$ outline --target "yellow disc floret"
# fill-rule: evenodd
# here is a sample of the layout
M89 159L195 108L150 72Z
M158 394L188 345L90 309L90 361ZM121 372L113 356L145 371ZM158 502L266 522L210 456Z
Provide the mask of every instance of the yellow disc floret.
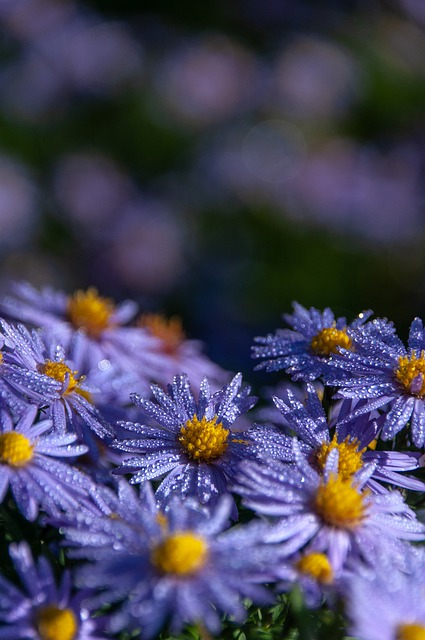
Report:
M64 393L69 393L75 390L80 380L75 377L78 373L77 371L73 371L63 362L57 362L48 360L44 364L39 367L39 371L44 374L60 382L65 382L66 375L68 377L68 385Z
M396 632L395 636L395 640L425 640L425 629L424 625L417 624L413 623L414 624L402 624L398 626Z
M326 555L318 552L314 552L303 555L296 563L296 567L300 572L313 578L318 582L322 584L332 584L334 575L332 567Z
M413 350L410 356L400 356L398 362L398 368L394 370L395 377L403 389L411 393L416 396L421 397L425 396L425 351L422 350L419 357L416 356L416 352Z
M356 438L350 440L349 435L343 442L338 442L336 434L331 441L323 443L316 452L314 457L316 464L320 470L324 469L327 457L330 451L337 448L339 452L338 467L338 474L344 479L348 479L363 466L362 455L367 449L358 450L359 442Z
M78 629L77 621L75 615L72 610L67 608L63 609L51 605L43 608L38 612L37 619L37 629L41 640L74 640L76 636Z
M200 421L195 414L192 419L188 420L180 429L179 441L184 448L190 458L198 462L202 461L209 462L218 458L227 450L229 430L225 428L221 422L218 422L216 417L210 420L204 417Z
M352 345L352 341L345 329L340 330L335 327L322 328L311 340L310 347L315 355L324 356L329 356L334 353L337 353L338 348L351 349Z
M96 338L107 328L110 326L110 319L114 311L114 307L113 303L110 299L99 296L96 288L90 288L86 291L79 290L69 299L67 309L67 315L69 320L76 329L82 329L90 336Z
M159 314L150 314L144 314L139 318L137 325L147 329L150 333L161 341L162 352L163 351L168 354L175 354L184 340L185 336L180 318L174 316L167 318Z
M0 435L0 462L13 467L23 467L32 459L34 447L26 436L16 431L11 431Z
M154 548L151 558L153 564L157 569L163 573L181 576L187 576L195 573L204 566L208 555L208 546L205 540L200 536L190 531L175 533L167 537L161 544Z
M316 512L327 525L343 529L355 529L361 522L365 515L364 494L360 494L354 486L350 482L335 473L330 478L328 482L324 482L319 485L314 501L314 507Z

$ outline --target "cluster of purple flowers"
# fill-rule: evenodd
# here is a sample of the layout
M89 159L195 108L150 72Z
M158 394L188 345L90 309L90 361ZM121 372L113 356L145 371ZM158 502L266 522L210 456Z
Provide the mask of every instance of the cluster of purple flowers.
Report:
M256 339L253 354L267 370L285 370L298 385L278 386L267 423L253 406L258 402L239 374L232 377L206 358L199 343L185 339L178 322L138 315L133 301L116 305L93 289L69 295L48 288L41 291L20 283L0 304L0 510L11 519L17 514L46 532L45 553L35 560L32 540L15 540L8 545L12 568L0 576L0 638L91 640L119 637L124 631L148 640L166 629L175 635L191 624L202 634L219 634L225 624L238 625L246 619L249 603L271 607L279 597L298 587L308 608L344 606L347 631L365 640L422 640L425 636L423 525L420 509L411 507L424 492L425 392L425 333L421 320L413 320L406 349L389 321L363 311L354 322L296 304L293 315L284 316L289 327ZM400 598L392 605L395 593L416 592L415 598ZM381 624L366 624L376 608ZM58 533L54 543L47 543L52 531Z

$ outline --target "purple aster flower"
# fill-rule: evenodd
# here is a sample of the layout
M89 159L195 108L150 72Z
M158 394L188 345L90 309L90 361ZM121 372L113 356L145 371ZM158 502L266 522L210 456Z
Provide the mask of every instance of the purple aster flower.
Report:
M309 310L295 302L293 315L285 314L283 317L291 329L278 329L272 334L262 337L255 338L256 345L252 348L253 357L264 359L255 369L265 368L269 372L283 369L290 374L293 380L314 380L327 373L330 361L340 348L350 350L355 343L358 328L369 318L373 312L369 311L361 312L354 321L348 324L344 317L335 318L333 313L328 307L322 312L312 307Z
M88 594L84 592L73 594L71 590L71 580L69 572L64 572L57 586L52 569L45 557L40 557L36 564L26 541L19 544L10 544L9 551L22 586L22 590L0 574L0 639L7 640L23 639L28 640L101 640L105 637L97 634L99 619L90 619L90 613L84 605L84 599Z
M187 500L183 503L177 498L169 503L164 514L158 511L149 483L144 483L138 505L134 499L111 513L76 513L62 529L79 558L87 557L91 562L80 568L77 574L77 582L83 587L99 590L98 602L119 602L118 615L112 620L110 631L116 632L124 628L140 628L142 638L153 638L168 621L171 633L179 633L185 624L200 624L212 633L219 633L221 626L221 614L225 613L241 623L247 615L242 601L245 597L261 605L274 600L262 584L273 580L272 570L274 554L272 547L261 542L258 527L246 525L227 529L232 504L229 496L223 496L214 510L208 512L196 501ZM121 500L128 496L129 486L121 494Z
M40 330L30 332L22 325L13 326L0 319L0 324L4 339L3 356L0 368L0 373L4 381L13 389L14 393L43 408L47 417L52 419L54 431L62 433L68 430L77 434L84 441L87 430L92 429L100 438L112 434L112 428L92 404L90 400L90 391L85 387L84 380L72 366L65 361L65 352L61 345L57 343L55 336L44 333Z
M366 562L384 546L390 553L399 554L400 540L425 540L425 526L418 522L413 511L406 505L400 493L393 491L382 494L376 494L361 490L374 471L374 464L366 465L348 480L338 473L339 452L336 448L329 452L322 472L318 473L310 464L307 457L300 450L298 443L294 438L294 464L286 464L276 460L268 460L265 465L254 461L245 461L241 464L234 490L242 495L244 504L258 513L275 518L267 538L272 542L282 542L284 551L289 555L300 550L321 552L327 555L334 571L339 573L347 561L357 560Z
M329 424L320 400L313 386L308 383L306 404L304 404L297 399L291 390L287 390L285 401L277 396L272 399L290 429L300 440L300 447L319 473L323 469L329 452L335 449L339 451L338 473L347 480L364 466L374 462L373 472L365 485L375 492L382 493L386 491L381 482L388 483L412 490L425 491L425 483L416 478L402 475L400 472L417 469L421 466L420 459L422 454L418 452L378 451L374 449L380 428L378 422L380 418L376 412L362 414L351 422L345 419L353 410L351 401L341 402L337 413L334 407L332 424ZM280 435L289 442L293 438ZM358 406L360 401L352 401Z
M116 306L111 299L100 296L95 288L90 288L86 291L78 290L72 296L45 286L39 291L28 283L22 282L13 284L14 295L4 297L0 303L0 310L11 319L38 327L53 330L72 360L78 361L82 367L80 373L85 374L96 367L105 368L111 363L126 372L142 366L148 372L148 363L144 361L144 349L153 340L142 328L126 326L136 315L137 305L132 301L126 301ZM141 377L140 384L151 377Z
M51 432L51 420L35 421L37 408L33 406L28 408L15 425L10 415L5 412L0 413L0 503L4 498L9 487L19 511L29 520L35 520L40 507L50 514L57 514L61 509L76 508L83 502L88 501L88 493L93 483L90 478L68 464L56 458L74 458L86 452L87 446L75 444L76 436L72 434L59 435Z
M356 408L351 417L379 408L385 408L385 418L380 436L385 440L391 439L409 423L413 443L418 447L422 447L425 441L425 335L422 320L415 317L410 327L407 349L395 333L392 326L387 320L376 320L363 328L357 339L356 351L344 351L343 356L335 357L332 364L333 373L328 378L329 383L340 387L336 397L366 399L360 408Z
M425 565L422 557L416 559L415 566L412 571L402 571L388 562L375 570L364 570L347 576L342 590L346 607L346 612L350 622L349 633L360 640L420 640L425 637L425 601L424 594L425 586L424 579Z
M325 600L333 596L336 582L334 570L326 554L318 551L308 551L303 553L299 552L278 562L275 568L276 574L280 581L276 585L276 592L284 592L288 591L296 585L302 591L305 603L310 608L315 608L323 604Z
M273 447L273 440L256 427L240 432L234 429L234 423L239 416L251 408L257 399L249 395L249 387L240 390L242 379L241 374L236 375L230 383L212 394L207 378L203 379L197 400L190 386L187 375L176 376L166 392L156 385L151 385L155 401L147 400L136 394L132 394L132 399L158 426L127 422L118 424L135 434L133 438L117 439L113 442L113 447L136 454L123 462L113 473L120 474L133 473L132 484L164 477L157 491L157 497L162 503L178 492L182 497L195 496L201 503L213 505L220 494L228 492L228 478L233 478L240 460L249 457L253 458Z

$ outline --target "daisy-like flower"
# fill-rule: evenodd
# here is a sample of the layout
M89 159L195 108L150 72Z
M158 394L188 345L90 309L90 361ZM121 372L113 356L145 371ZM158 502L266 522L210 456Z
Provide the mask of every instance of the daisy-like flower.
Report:
M417 559L415 569L408 573L388 564L375 570L364 570L347 576L342 590L345 602L347 615L350 623L349 629L350 635L354 636L360 640L423 640L425 636L425 586L424 577L425 565L423 559Z
M407 349L394 332L388 322L376 320L367 327L363 327L357 339L356 352L345 351L343 356L336 357L332 363L333 374L328 376L329 383L340 387L336 397L345 398L355 398L368 400L353 412L352 417L377 408L385 407L385 417L380 435L385 440L391 439L409 423L412 440L415 446L422 447L425 442L425 334L422 320L416 317L410 325Z
M399 472L414 470L420 467L421 452L379 451L375 450L376 439L380 429L378 422L379 418L378 414L363 414L351 421L344 420L353 410L351 401L343 402L338 412L334 411L333 424L329 424L326 415L316 391L311 384L307 384L307 397L305 405L297 399L290 389L287 390L285 401L277 396L272 399L290 429L301 440L300 445L312 464L319 472L323 470L330 451L335 450L339 451L338 474L348 481L357 472L367 464L374 463L373 472L365 485L375 492L382 493L386 491L382 483L390 483L410 490L425 491L425 483L416 478L403 475ZM288 443L292 439L286 435ZM355 405L360 405L356 400Z
M278 563L276 567L276 573L280 581L275 585L278 592L284 592L288 591L296 585L302 591L305 603L310 608L315 608L322 605L327 596L333 595L335 588L335 573L329 560L325 553L317 551L309 551L302 553L298 552Z
M72 360L78 361L82 367L80 373L86 374L92 369L98 367L106 369L110 363L124 371L131 371L143 365L147 371L148 366L143 357L146 346L152 339L141 328L126 326L137 314L137 304L129 300L116 305L111 299L101 296L94 287L85 290L79 290L70 295L46 286L39 291L26 282L19 282L12 286L13 295L5 296L0 302L0 310L10 319L37 327L42 327L54 332Z
M252 357L263 360L255 369L266 369L267 371L286 370L294 380L312 381L326 374L329 367L329 363L341 347L347 350L352 349L355 343L358 328L369 318L372 312L368 311L360 313L356 319L348 324L344 317L335 318L331 309L327 308L322 312L313 307L307 309L298 303L294 303L294 314L284 314L284 319L291 329L278 329L272 334L262 337L255 337L256 344L252 348Z
M85 432L91 428L100 438L112 434L112 428L97 410L90 401L90 392L85 387L85 381L65 358L65 351L57 342L54 335L50 336L40 330L30 332L22 325L13 326L1 319L0 324L4 339L3 356L0 366L0 374L3 379L13 390L11 404L18 393L30 402L44 408L46 417L52 418L54 430L60 433L67 431L77 433L81 440L85 441Z
M275 518L267 538L272 542L282 542L282 549L289 555L300 550L320 552L326 554L335 573L341 572L347 561L368 561L368 555L374 556L385 544L388 552L401 555L400 540L425 540L425 526L417 521L414 513L403 500L400 493L393 491L378 495L361 490L373 472L374 464L365 466L348 480L338 473L339 449L332 449L327 456L323 471L319 473L311 465L294 439L294 464L285 464L275 460L269 460L266 465L251 461L242 462L234 490L242 496L244 504L258 513Z
M103 640L104 636L97 633L99 619L91 619L89 610L83 605L84 592L72 594L70 573L66 572L62 575L61 582L57 584L51 567L45 557L41 557L35 562L27 543L10 544L9 551L22 586L18 587L0 574L0 639L7 640L23 639L28 640Z
M228 492L228 482L235 474L240 460L248 457L255 458L260 450L267 454L267 447L273 447L273 441L264 437L261 428L254 427L241 432L234 429L235 420L255 404L256 398L249 395L249 386L241 390L242 376L238 373L230 383L212 394L207 378L203 378L197 400L187 379L187 375L177 375L165 391L156 385L151 385L155 401L147 400L134 393L132 399L158 426L127 422L118 424L135 434L134 438L116 439L111 446L135 454L112 472L118 474L133 473L132 484L165 477L157 490L157 499L164 503L173 495L177 493L183 497L194 496L202 503L212 505L222 493Z
M15 425L10 415L4 412L0 413L0 502L3 500L9 487L19 511L30 521L36 520L40 506L47 514L56 514L61 510L77 507L88 500L89 491L93 484L89 477L58 458L74 458L86 452L86 445L75 444L76 436L72 434L60 435L51 432L51 420L35 421L37 411L36 407L29 407Z
M208 358L203 352L203 346L200 340L187 339L180 318L173 316L168 318L159 314L149 313L140 316L137 321L137 325L147 332L152 338L151 344L146 348L145 357L155 376L151 378L158 384L165 385L176 375L183 371L187 374L190 383L196 387L200 385L203 377L207 377L212 387L216 390L222 387L229 379L229 374Z
M75 513L74 519L61 527L78 558L87 557L91 561L77 572L77 582L83 587L100 590L98 601L120 603L117 615L112 621L110 631L116 632L124 628L140 628L141 637L148 639L154 637L167 622L172 633L179 633L185 624L197 624L213 633L219 633L221 626L221 615L225 613L241 623L247 615L242 602L245 597L259 604L273 601L262 583L273 581L271 546L261 543L258 528L246 525L228 529L231 501L229 496L224 496L214 510L208 512L195 501L172 500L164 513L158 512L150 485L146 483L142 488L141 499L137 505L133 499L110 514L98 513ZM121 498L129 493L127 488Z

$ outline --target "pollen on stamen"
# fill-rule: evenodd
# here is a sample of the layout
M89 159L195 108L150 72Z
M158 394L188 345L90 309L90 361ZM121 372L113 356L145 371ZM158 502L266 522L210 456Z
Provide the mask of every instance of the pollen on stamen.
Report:
M40 372L64 384L67 375L68 377L68 385L64 393L69 393L75 390L81 380L77 379L78 371L73 371L63 362L59 362L48 360L38 368Z
M153 549L151 557L152 564L162 573L178 575L179 576L187 576L195 573L205 565L208 555L208 546L206 541L200 536L190 531L184 531L175 533L166 537L164 541Z
M314 462L316 467L321 471L324 469L328 455L332 449L338 449L339 454L338 463L338 474L344 479L348 479L354 475L363 465L362 456L367 448L359 449L359 442L357 438L350 439L350 435L343 441L339 443L336 434L335 434L330 442L324 442L314 454Z
M36 621L38 633L41 640L75 640L78 629L78 624L74 612L68 608L62 609L52 604L41 609L38 613Z
M33 452L34 446L28 438L19 432L11 431L0 435L0 462L13 467L24 467L33 457Z
M416 356L416 352L413 350L410 356L401 356L398 360L398 366L394 372L395 378L404 390L418 397L422 397L425 396L425 351L421 350L419 357Z
M75 328L85 331L91 337L98 338L104 330L111 325L110 319L114 311L114 304L110 299L99 296L97 290L91 287L87 291L77 290L74 294L68 301L67 310L67 316L69 320Z
M425 640L425 629L424 625L413 623L409 624L404 624L398 625L395 635L395 640Z
M326 327L319 331L311 340L310 347L313 353L320 356L329 356L337 352L339 348L350 349L352 348L352 340L348 335L346 329L339 330L335 327Z
M180 430L179 441L191 460L209 462L218 458L227 450L229 430L225 428L221 422L217 422L217 417L209 420L203 417L200 421L195 414L192 419L186 421Z
M334 575L332 567L326 555L319 552L314 552L306 554L299 559L296 564L296 567L300 572L313 578L318 582L322 584L331 584L333 581Z
M360 525L366 514L365 493L361 494L349 481L334 473L327 482L322 482L318 488L314 500L314 508L318 516L327 524L334 527L344 529L354 529Z

